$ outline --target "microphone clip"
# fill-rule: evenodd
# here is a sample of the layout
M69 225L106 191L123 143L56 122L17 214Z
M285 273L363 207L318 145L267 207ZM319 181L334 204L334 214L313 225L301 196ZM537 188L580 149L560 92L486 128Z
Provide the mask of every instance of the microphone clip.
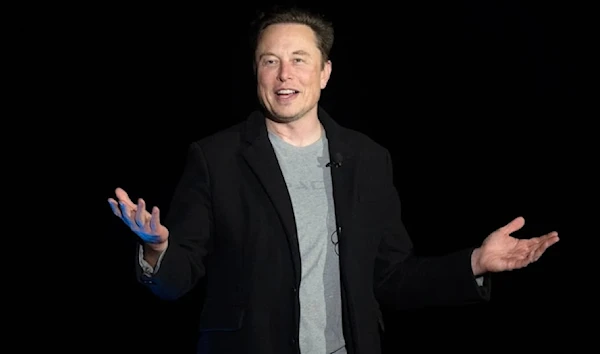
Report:
M336 168L340 168L342 165L343 160L343 156L339 153L335 153L334 156L335 156L331 161L326 164L326 167L328 167L332 166Z

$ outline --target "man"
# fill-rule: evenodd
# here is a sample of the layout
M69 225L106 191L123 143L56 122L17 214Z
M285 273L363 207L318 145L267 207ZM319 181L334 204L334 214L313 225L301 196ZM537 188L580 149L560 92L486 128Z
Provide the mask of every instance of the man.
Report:
M481 246L436 258L418 258L412 252L412 244L400 218L400 202L393 182L391 158L387 150L360 133L341 127L318 104L321 90L326 87L332 71L329 53L333 43L333 28L319 17L295 9L267 15L260 21L255 49L255 66L258 96L264 109L250 115L246 121L191 145L187 165L174 196L168 219L163 226L157 206L148 211L143 198L134 203L123 189L116 189L116 199L108 199L113 210L140 238L139 263L140 280L158 296L174 300L186 293L202 278L206 277L206 298L200 321L201 337L198 350L203 353L249 353L272 354L299 353L376 354L381 352L380 335L383 328L380 307L411 308L433 305L456 305L487 300L490 286L483 278L489 273L521 268L538 259L548 247L558 241L556 232L528 240L516 240L509 235L523 226L524 219L518 218L489 235Z

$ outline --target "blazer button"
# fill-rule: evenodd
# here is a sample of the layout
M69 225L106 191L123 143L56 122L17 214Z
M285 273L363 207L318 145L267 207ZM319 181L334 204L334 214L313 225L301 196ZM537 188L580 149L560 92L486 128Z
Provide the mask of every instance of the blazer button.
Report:
M293 287L292 291L294 292L292 293L297 293L297 288L295 287Z

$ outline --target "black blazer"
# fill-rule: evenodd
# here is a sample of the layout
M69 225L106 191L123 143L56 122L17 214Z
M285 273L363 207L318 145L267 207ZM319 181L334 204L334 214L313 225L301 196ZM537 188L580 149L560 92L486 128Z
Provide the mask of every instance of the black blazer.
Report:
M263 113L255 112L245 121L219 133L191 144L187 164L174 196L165 224L170 230L170 243L157 273L152 278L139 277L159 297L175 299L185 294L204 276L206 283L206 298L200 320L200 353L221 353L298 354L300 260L294 216L286 185L268 137ZM383 327L380 306L404 309L435 305L459 305L488 299L487 288L478 286L472 273L470 259L471 249L436 258L419 258L413 255L411 241L402 222L400 201L393 182L393 169L389 152L363 134L342 127L332 120L322 108L318 114L328 136L330 156L341 158L341 165L332 166L333 191L338 225L341 229L338 248L341 271L344 333L350 354L376 354L381 352L380 337Z

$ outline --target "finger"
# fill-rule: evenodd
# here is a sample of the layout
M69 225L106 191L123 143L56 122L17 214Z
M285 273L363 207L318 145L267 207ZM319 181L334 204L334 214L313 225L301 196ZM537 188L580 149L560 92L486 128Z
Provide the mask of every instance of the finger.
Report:
M538 238L536 238L537 243L533 248L530 253L530 262L534 262L538 261L548 248L554 244L559 241L557 233L553 232Z
M160 213L159 208L155 206L152 210L152 216L150 222L150 227L153 234L157 234L160 224Z
M144 229L145 223L145 215L144 215L146 210L145 208L145 204L144 200L140 198L137 205L137 209L135 213L135 221L138 226L143 229Z
M125 202L121 201L119 201L119 205L121 212L123 221L129 226L132 227L136 226L135 222L133 220L133 213L132 209L128 206L127 206Z
M132 202L128 194L121 188L116 188L115 193L115 194L120 202L124 202L126 205L132 209L134 209L136 205L136 204Z
M544 237L544 240L535 251L535 260L539 259L544 252L550 247L559 241L559 239L557 235L557 233L550 233Z
M502 232L510 234L515 232L519 230L524 226L525 222L524 218L522 217L517 217L509 223L501 228L500 229Z
M108 200L111 209L116 216L120 218L122 217L120 209L118 204L114 199L110 198Z
M545 235L538 237L533 238L527 241L532 242L532 246L534 242L535 243L535 247L539 247L544 245L547 244L549 248L549 246L559 241L558 235L556 232L552 232Z
M556 232L550 232L550 233L540 236L529 239L528 241L534 242L541 243L545 242L549 240L553 240L558 241L558 233Z

